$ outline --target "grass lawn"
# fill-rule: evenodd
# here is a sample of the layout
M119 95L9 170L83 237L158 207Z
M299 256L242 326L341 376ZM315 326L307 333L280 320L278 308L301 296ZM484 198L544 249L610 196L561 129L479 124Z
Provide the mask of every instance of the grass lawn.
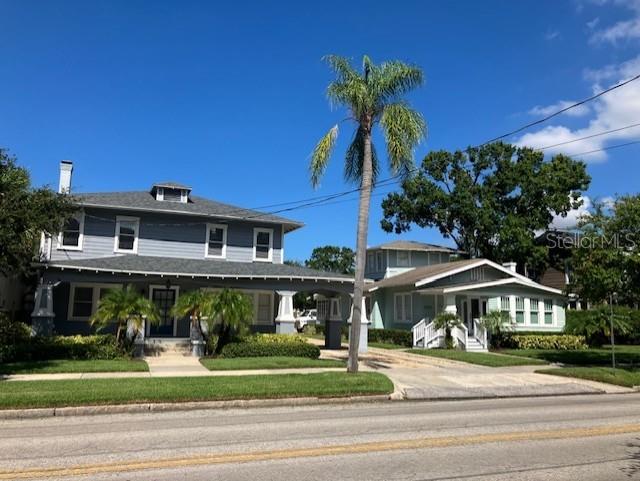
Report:
M610 347L605 347L601 348L593 348L581 350L538 350L534 349L528 350L502 350L499 352L514 356L520 356L545 360L549 362L581 366L607 366L611 365L611 351ZM631 365L640 366L640 346L616 346L615 351L617 363Z
M410 349L405 346L390 343L378 342L370 342L369 341L368 346L376 348L389 349L395 350L406 349Z
M573 367L569 368L547 369L536 371L540 373L591 380L628 387L640 386L640 369L616 369L600 367Z
M344 372L330 372L326 373L206 377L149 378L133 378L43 381L6 381L0 383L0 409L116 404L143 402L176 402L245 399L258 399L313 396L324 397L339 397L372 394L385 394L393 392L393 384L385 375L370 372L351 374Z
M35 374L97 372L145 372L149 370L147 364L143 360L121 359L114 359L112 360L61 360L31 361L8 363L0 364L0 374Z
M406 352L422 355L442 358L490 367L499 367L510 366L547 364L545 361L537 359L530 359L512 356L500 355L489 353L479 353L456 350L438 349L411 349Z
M312 359L300 357L256 357L234 358L204 358L199 361L209 370L240 370L263 369L279 369L302 368L338 368L347 366L345 362L337 360Z

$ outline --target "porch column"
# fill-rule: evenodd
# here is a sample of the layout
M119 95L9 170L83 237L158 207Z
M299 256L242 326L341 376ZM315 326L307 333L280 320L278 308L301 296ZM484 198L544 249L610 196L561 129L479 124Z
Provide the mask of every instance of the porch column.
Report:
M358 348L358 352L363 353L367 352L368 348L368 330L370 321L367 317L366 312L366 299L363 295L361 305L361 325L359 341ZM352 322L354 310L354 304L352 300L351 304L350 315L347 321L350 327ZM349 327L349 339L351 335L351 330Z
M329 308L329 316L325 323L325 349L339 349L341 346L341 328L343 321L341 311L341 297L333 297L328 300L330 301Z
M451 313L457 315L458 313L457 311L455 295L453 294L446 294L444 300L444 311L448 313Z
M53 336L55 312L53 310L53 284L42 282L36 289L34 304L34 309L31 315L32 323L31 332L32 336Z
M296 332L295 325L295 320L293 306L293 296L297 293L294 291L276 291L279 296L278 314L275 320L276 324L276 333L281 334L292 334Z

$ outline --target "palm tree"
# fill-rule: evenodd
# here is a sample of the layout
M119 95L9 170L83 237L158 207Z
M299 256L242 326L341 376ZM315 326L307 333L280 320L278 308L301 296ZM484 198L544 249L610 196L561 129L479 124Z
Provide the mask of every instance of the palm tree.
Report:
M496 348L502 347L501 346L505 333L512 331L511 317L508 313L500 310L493 310L481 317L480 322L487 332L489 345Z
M135 331L134 340L143 327L145 319L151 323L159 322L160 318L157 307L148 299L140 294L133 285L129 284L123 289L110 289L104 297L99 302L98 308L90 320L91 325L101 329L115 322L117 324L116 339L119 344L124 344L123 333L125 334L130 321Z
M212 292L196 289L180 296L172 309L172 314L181 318L188 317L191 321L191 337L195 338L206 339L206 334L201 326L204 319L209 316L215 295Z
M452 329L459 327L463 324L458 316L458 315L451 312L442 312L433 319L434 326L437 330L444 329L445 333L445 346L448 350L453 348L453 339L451 333Z
M358 348L361 324L361 310L364 287L364 274L371 192L380 168L378 158L372 140L374 126L379 125L385 140L391 170L394 175L407 175L413 168L413 149L424 137L426 130L425 122L421 114L410 108L402 96L423 83L422 69L397 61L391 61L376 65L364 55L362 73L353 68L347 58L330 54L325 58L337 78L328 85L327 94L331 103L345 108L348 112L348 117L355 125L355 130L351 143L347 149L344 170L345 180L359 184L359 207L357 228L356 261L353 303L353 316L350 330L348 371L354 373L358 372ZM338 134L338 125L334 125L320 140L313 151L310 166L312 186L316 187L326 168Z
M209 315L206 321L208 325L207 333L212 333L215 327L217 327L218 335L218 341L215 348L215 354L219 354L224 346L230 341L232 332L239 334L247 331L253 317L253 304L249 297L241 292L226 288L214 295L212 302L210 306Z

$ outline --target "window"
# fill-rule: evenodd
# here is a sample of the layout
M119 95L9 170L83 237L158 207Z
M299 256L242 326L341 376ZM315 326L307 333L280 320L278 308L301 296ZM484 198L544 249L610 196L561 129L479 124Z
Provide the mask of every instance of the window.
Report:
M374 254L370 252L367 256L367 260L366 271L372 272L370 271L375 271L375 267L374 262L375 258Z
M273 317L272 298L272 293L257 293L256 297L258 302L254 301L256 305L256 324L272 324L274 319Z
M273 247L272 249L273 235L273 229L266 229L256 228L254 231L254 260L261 261L272 261Z
M539 318L538 314L539 308L539 300L535 298L531 298L533 299L530 299L530 324L539 324Z
M70 288L68 318L71 320L88 320L94 314L98 307L99 301L107 294L110 289L118 289L122 287L118 284L100 284L96 285L88 284L71 284Z
M227 229L227 225L207 224L206 248L205 257L220 258L226 258Z
M519 296L515 298L515 315L516 323L519 324L524 324L524 298Z
M83 233L84 223L84 214L80 214L71 218L66 221L62 231L59 235L58 245L58 249L73 250L82 250Z
M137 253L139 225L139 218L131 217L117 216L116 221L116 226L115 245L114 252Z
M411 293L404 293L400 294L395 294L394 299L394 303L395 321L398 322L405 322L403 323L411 322L412 318L412 297Z
M544 323L547 324L553 324L553 300L551 299L545 299L544 302Z
M376 266L376 270L379 272L383 270L383 253L382 251L378 251L376 254L376 261L377 265Z
M161 201L188 203L188 190L184 189L173 188L167 187L157 187L156 194L156 200Z
M410 265L410 253L407 251L396 251L396 255L397 265L399 267L409 267Z

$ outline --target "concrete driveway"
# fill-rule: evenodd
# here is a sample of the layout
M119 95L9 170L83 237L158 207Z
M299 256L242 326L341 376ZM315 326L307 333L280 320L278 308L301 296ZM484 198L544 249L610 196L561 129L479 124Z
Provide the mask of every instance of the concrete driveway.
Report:
M487 367L393 350L370 348L366 354L361 356L362 362L362 370L377 371L385 374L393 381L396 388L396 395L408 399L459 399L582 394L634 392L630 389L607 384L534 373L540 366ZM323 357L346 358L346 350L338 351L323 351Z

